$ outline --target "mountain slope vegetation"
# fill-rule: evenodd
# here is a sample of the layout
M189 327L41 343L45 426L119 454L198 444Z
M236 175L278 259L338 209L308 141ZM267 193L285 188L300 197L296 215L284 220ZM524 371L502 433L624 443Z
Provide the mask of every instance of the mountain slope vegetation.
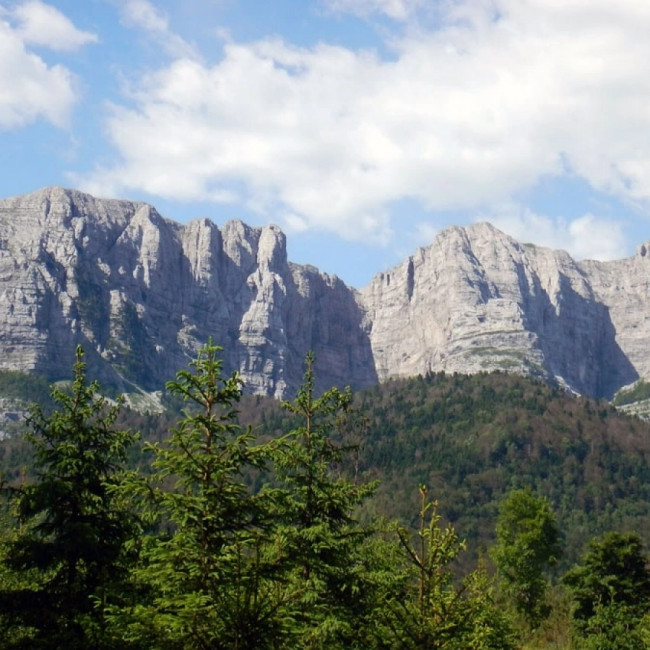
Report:
M537 380L496 371L471 375L435 373L406 380L393 380L355 394L354 406L358 418L353 437L345 442L359 448L341 472L353 472L380 483L366 514L396 517L411 525L420 484L440 503L440 514L453 525L474 550L488 547L492 540L498 502L512 489L528 487L551 500L569 550L565 563L572 562L590 537L608 530L635 530L650 544L650 423L619 412L607 402L577 397ZM281 435L296 424L276 399L244 395L239 406L239 419L263 439ZM164 414L141 414L124 409L119 424L141 432L143 440L164 440L175 418L176 403ZM30 467L29 451L19 436L0 443L0 467L6 480L15 480ZM28 400L43 397L42 385L26 377L22 394L13 375L5 380L7 396ZM131 463L147 466L148 458L135 449L130 452Z
M568 551L565 562L573 561L589 537L611 529L634 530L650 543L650 423L621 413L607 402L578 397L534 379L498 372L469 375L435 373L406 380L390 381L356 394L355 407L364 421L362 430L352 442L360 445L353 470L380 481L373 503L374 513L403 519L410 524L419 484L427 485L431 496L440 502L440 512L475 549L487 547L491 543L498 504L509 490L526 487L548 498L556 511ZM291 425L287 415L275 403L256 397L245 397L241 407L242 420L252 423L261 435L276 434Z
M216 346L208 346L189 371L179 371L163 414L131 412L100 396L98 384L87 384L79 350L74 383L55 387L49 400L33 409L26 437L15 431L0 442L0 468L7 508L0 513L6 524L0 537L0 573L6 587L0 591L0 628L7 631L9 647L51 647L50 619L70 647L127 647L140 648L195 647L196 635L210 639L205 647L277 647L433 647L530 648L544 647L583 648L582 638L601 639L604 622L613 622L603 639L617 643L632 630L636 649L650 639L649 573L620 574L617 557L632 557L643 568L650 534L649 479L650 423L621 413L608 403L577 397L541 382L510 374L445 375L441 373L387 382L355 395L335 387L321 394L313 382L313 358L309 355L305 383L291 404L242 394L239 377L221 378ZM77 565L68 542L86 530L90 553L100 552L93 526L129 520L128 540L116 546L114 578L97 580L85 568L73 582L58 579L61 567ZM11 375L5 396L19 403L41 394L42 385ZM56 489L78 495L77 482L103 497L86 499L70 516ZM605 607L592 587L611 575L619 581L614 600ZM43 552L54 544L64 560L42 565ZM48 603L48 619L34 615L33 598L28 593ZM106 435L130 444L97 446ZM579 621L570 602L587 604ZM174 642L169 646L169 627L174 620ZM538 558L531 571L530 552Z

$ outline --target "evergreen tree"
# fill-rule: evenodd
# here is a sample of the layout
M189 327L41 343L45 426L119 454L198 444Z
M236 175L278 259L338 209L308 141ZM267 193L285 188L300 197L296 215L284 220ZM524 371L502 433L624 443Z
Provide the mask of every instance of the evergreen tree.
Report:
M44 579L39 569L29 569L18 571L11 567L8 560L13 547L20 538L24 530L23 526L17 525L16 501L0 514L0 603L0 648L13 648L30 647L37 630L29 624L36 618L29 613L21 611L24 606L36 615L35 607L30 606L26 598L21 606L17 606L16 597L21 598L22 594L28 595L36 591Z
M45 648L99 648L111 646L104 631L106 606L118 595L128 574L131 560L127 543L136 530L136 519L114 490L120 482L128 448L134 440L134 434L113 428L120 404L110 405L100 394L97 382L87 382L82 348L78 347L71 393L53 387L52 398L56 406L52 414L46 415L38 404L33 407L28 423L31 430L27 437L33 445L37 480L32 484L23 486L13 497L13 508L18 515L19 528L5 546L4 568L5 580L0 595L0 609L7 627L20 628L20 632L9 637L17 640L13 647ZM16 572L24 574L25 578L16 578ZM12 647L10 639L4 647Z
M168 391L188 402L188 409L168 441L150 446L155 456L153 463L154 476L148 487L136 482L132 488L148 494L152 520L157 520L160 533L147 539L142 565L136 573L142 597L135 607L115 612L114 626L123 629L125 642L148 649L182 649L257 648L278 647L282 639L281 600L275 598L275 558L268 556L269 518L272 490L253 494L244 480L247 472L264 469L271 445L255 445L250 430L242 431L236 420L235 406L242 395L242 382L236 373L222 378L222 362L217 356L221 349L210 341L190 365L192 369L179 371L176 381L168 382Z
M310 352L307 356L304 381L294 402L282 404L291 413L300 418L301 424L289 433L275 454L276 476L285 490L278 515L281 526L278 532L278 549L287 570L284 587L292 606L292 647L313 648L364 647L364 627L370 619L374 605L371 572L364 552L366 540L372 532L355 519L355 509L375 491L375 483L355 483L340 469L346 453L351 451L342 438L352 415L350 408L352 397L350 391L331 388L318 397L314 395L314 357Z

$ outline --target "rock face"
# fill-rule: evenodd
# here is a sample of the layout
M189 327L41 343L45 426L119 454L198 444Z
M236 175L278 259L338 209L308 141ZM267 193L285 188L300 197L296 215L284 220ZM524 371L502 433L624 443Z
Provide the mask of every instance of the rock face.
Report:
M318 359L320 381L325 385L346 384L361 387L377 382L369 341L355 296L339 279L287 261L284 235L277 227L252 228L233 220L220 229L206 218L183 226L162 218L150 205L125 201L99 200L85 194L56 187L0 202L0 368L39 372L53 379L69 377L76 343L82 343L93 375L127 390L130 383L146 389L159 389L192 359L209 337L223 347L226 370L238 370L250 391L280 397L300 384L304 356L311 348Z
M518 243L488 224L449 228L402 264L378 276L360 292L312 267L287 262L284 234L276 227L251 228L236 220L220 228L206 218L183 225L164 219L148 204L100 199L57 187L0 201L0 368L39 372L53 379L69 377L76 343L82 343L93 375L127 390L131 384L149 390L159 388L190 360L209 337L224 347L225 370L239 370L249 391L279 397L291 396L301 381L303 358L309 349L316 353L320 384L364 387L393 376L409 376L430 371L469 372L500 369L553 379L581 394L606 397L640 377L650 378L650 361L644 347L650 333L650 249L642 245L634 258L612 262L575 262L566 253Z
M430 371L464 372L501 369L557 381L580 394L609 397L620 387L650 373L650 362L645 358L642 340L650 334L650 293L648 289L650 262L643 253L630 260L609 263L575 262L566 253L518 243L489 224L483 223L464 228L454 227L441 232L431 247L421 249L400 266L379 275L361 293L379 380L391 375L407 376Z

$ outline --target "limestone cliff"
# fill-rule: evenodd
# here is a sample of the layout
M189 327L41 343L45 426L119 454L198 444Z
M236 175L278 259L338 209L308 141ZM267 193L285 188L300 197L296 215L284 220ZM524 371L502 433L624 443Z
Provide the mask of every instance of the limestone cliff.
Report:
M303 357L311 348L318 357L321 383L362 387L376 382L369 341L361 323L362 316L353 293L339 279L287 261L284 235L277 227L251 228L235 220L220 229L206 218L183 225L162 218L149 204L97 199L79 192L55 187L0 202L0 368L40 372L53 379L69 376L75 345L82 343L94 373L103 380L127 387L131 383L146 389L159 388L191 359L209 337L223 347L226 370L238 370L250 391L282 397L301 383Z
M249 391L280 397L289 397L300 383L305 352L315 350L321 385L351 385L357 389L392 376L407 376L439 370L465 372L500 369L553 379L579 393L606 397L640 377L650 378L650 361L644 347L650 333L650 251L642 245L634 258L612 262L576 262L566 253L519 243L487 224L444 229L430 247L422 248L402 264L377 276L361 292L314 268L288 262L284 234L275 226L252 228L233 220L220 228L206 218L183 225L164 219L147 203L96 199L80 192L55 187L0 202L0 368L40 372L53 379L69 376L75 344L82 343L95 376L122 387L159 388L186 364L209 337L224 347L225 370L239 370Z
M643 356L639 336L623 331L636 328L638 319L650 314L646 279L650 275L643 260L607 263L575 262L567 253L518 243L485 222L465 228L453 227L441 232L432 246L421 249L401 265L377 276L361 293L379 380L392 375L408 376L429 371L465 372L501 369L553 379L579 393L595 396L611 396L617 388L633 381L650 368ZM631 303L626 302L627 285L636 287ZM636 280L628 276L633 266ZM634 303L634 314L625 310Z

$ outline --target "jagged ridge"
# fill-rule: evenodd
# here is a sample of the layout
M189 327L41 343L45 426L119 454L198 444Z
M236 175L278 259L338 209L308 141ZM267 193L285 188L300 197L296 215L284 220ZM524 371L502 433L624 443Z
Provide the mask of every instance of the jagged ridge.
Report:
M612 262L575 262L566 253L518 243L488 224L449 228L399 266L378 275L361 292L346 286L340 279L287 261L285 235L275 226L252 228L237 220L220 227L204 218L182 225L165 219L146 203L97 199L76 191L55 187L0 201L0 368L40 372L51 378L68 377L74 346L82 342L94 373L105 381L124 386L130 382L148 390L158 388L189 360L209 337L224 346L226 370L239 370L250 391L280 397L293 392L301 380L303 357L309 349L316 351L322 385L350 385L358 389L391 376L406 376L440 370L472 373L499 368L555 380L581 394L609 397L620 387L650 374L650 361L644 353L650 320L647 247L641 246L633 258Z
M312 348L320 359L321 381L332 384L349 383L359 388L376 382L368 337L360 323L362 316L353 293L342 281L314 269L287 263L285 235L276 227L251 228L235 220L220 229L208 219L195 220L184 226L162 218L149 204L97 199L75 191L55 187L0 202L0 220L3 234L0 251L0 367L44 373L51 378L68 377L75 344L81 343L88 353L89 363L102 380L123 385L127 380L146 389L159 388L192 358L209 337L224 347L226 370L239 370L250 391L280 397L300 383L305 352Z

